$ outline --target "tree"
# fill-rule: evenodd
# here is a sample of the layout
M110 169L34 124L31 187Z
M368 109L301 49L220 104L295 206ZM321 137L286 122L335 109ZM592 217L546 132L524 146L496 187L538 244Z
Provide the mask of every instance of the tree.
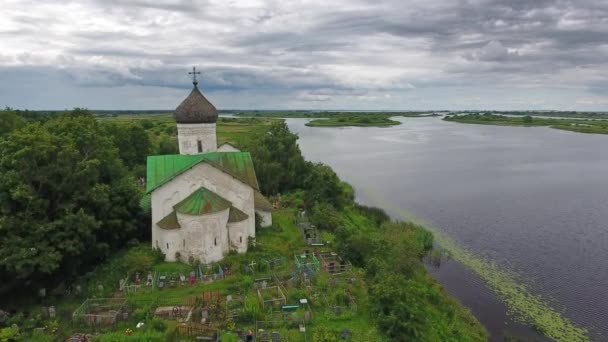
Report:
M337 209L341 209L344 203L344 192L340 180L333 170L328 166L321 163L317 163L312 166L309 174L305 182L306 193L305 194L305 203L308 208L312 208L317 202L325 202L330 204Z
M525 115L522 119L523 122L526 123L531 123L533 122L533 118L529 115Z
M299 188L303 185L304 177L308 172L309 165L304 159L297 144L298 136L290 132L287 125L284 121L278 121L273 123L269 129L265 131L263 135L255 137L244 149L250 151L255 167L258 180L261 186L262 192L266 194L275 194Z
M380 280L373 285L370 290L370 303L373 303L371 309L372 316L376 317L380 330L384 331L386 335L394 341L429 341L430 339L425 337L428 325L425 321L428 314L425 309L429 306L425 301L427 289L423 285L423 283L409 280L397 274L390 272L384 272L381 276L377 276Z
M166 134L161 134L157 141L158 146L157 147L157 154L160 155L173 154L177 154L179 151L177 140L175 136L170 136Z
M44 123L34 123L17 130L0 140L0 195L0 275L1 279L49 279L53 276L71 277L84 266L105 257L113 250L122 246L130 239L142 233L138 221L141 211L138 204L139 194L135 180L131 178L119 157L111 138L105 135L104 131L93 117L77 110Z
M119 156L125 165L131 169L140 165L145 165L147 157L153 149L148 135L143 127L139 125L131 124L124 125L111 123L104 126L107 135L113 139L114 144L118 149Z
M16 129L23 126L25 124L25 120L19 116L12 110L9 107L4 110L0 110L0 136L7 134Z
M341 223L341 219L340 214L332 205L324 202L316 202L310 211L310 217L311 223L315 225L317 228L328 231L334 231L339 227Z

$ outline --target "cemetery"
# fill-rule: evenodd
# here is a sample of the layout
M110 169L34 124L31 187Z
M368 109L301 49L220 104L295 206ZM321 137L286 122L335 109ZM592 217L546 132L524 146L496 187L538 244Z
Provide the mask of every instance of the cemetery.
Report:
M273 226L258 235L255 248L244 254L229 255L219 262L206 265L157 261L152 264L128 265L132 271L126 273L114 272L115 266L104 269L86 283L78 284L81 288L77 295L73 290L71 303L63 303L57 308L56 321L61 322L67 321L66 327L72 336L90 336L101 341L112 340L118 335L132 337L135 342L137 337L162 335L169 340L191 341L244 341L246 332L251 331L255 341L310 341L317 326L315 322L331 323L351 332L373 330L371 326L361 327L362 317L357 308L357 296L366 296L367 291L362 274L335 252L325 246L322 250L305 244L295 223L293 210L284 209L274 214L277 219ZM287 243L275 243L278 234L289 235ZM116 264L124 265L125 260L117 260Z

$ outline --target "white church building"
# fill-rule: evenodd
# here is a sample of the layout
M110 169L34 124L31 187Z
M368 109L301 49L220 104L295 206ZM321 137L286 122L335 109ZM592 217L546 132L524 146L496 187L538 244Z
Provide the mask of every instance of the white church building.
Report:
M255 218L256 212L261 218L262 226L272 225L271 206L267 199L260 193L252 159L248 152L242 152L232 145L224 144L218 147L216 136L217 109L203 96L198 87L194 76L193 88L188 97L176 108L174 115L177 125L179 149L180 154L149 156L147 160L147 191L151 197L152 233L152 246L161 250L165 255L166 261L187 260L200 260L203 264L221 260L231 249L243 254L247 251L248 237L255 237Z

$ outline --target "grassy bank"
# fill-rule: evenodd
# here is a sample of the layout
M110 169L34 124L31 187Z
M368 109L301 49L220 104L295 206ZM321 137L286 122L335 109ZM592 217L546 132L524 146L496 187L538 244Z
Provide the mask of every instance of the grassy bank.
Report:
M499 125L508 126L521 126L525 127L540 126L544 126L552 128L582 133L601 134L608 134L608 121L603 120L563 119L541 118L528 116L516 117L492 114L487 113L485 114L473 114L445 116L443 120L453 122L473 124Z

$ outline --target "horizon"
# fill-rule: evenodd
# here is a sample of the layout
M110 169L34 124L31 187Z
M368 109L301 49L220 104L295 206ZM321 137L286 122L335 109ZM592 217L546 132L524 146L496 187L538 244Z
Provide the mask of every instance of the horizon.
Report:
M199 81L202 92L218 108L246 108L250 110L299 110L337 110L384 111L389 110L430 111L445 108L452 110L511 110L608 111L608 34L608 4L598 4L592 0L572 1L545 0L536 2L495 0L480 0L456 3L437 1L355 1L288 3L265 1L210 2L204 5L184 0L143 0L122 2L91 0L61 4L48 4L39 0L8 0L3 7L3 19L0 25L0 106L35 110L82 107L103 110L150 108L175 108L187 95L191 85L188 73L194 65L200 72Z

